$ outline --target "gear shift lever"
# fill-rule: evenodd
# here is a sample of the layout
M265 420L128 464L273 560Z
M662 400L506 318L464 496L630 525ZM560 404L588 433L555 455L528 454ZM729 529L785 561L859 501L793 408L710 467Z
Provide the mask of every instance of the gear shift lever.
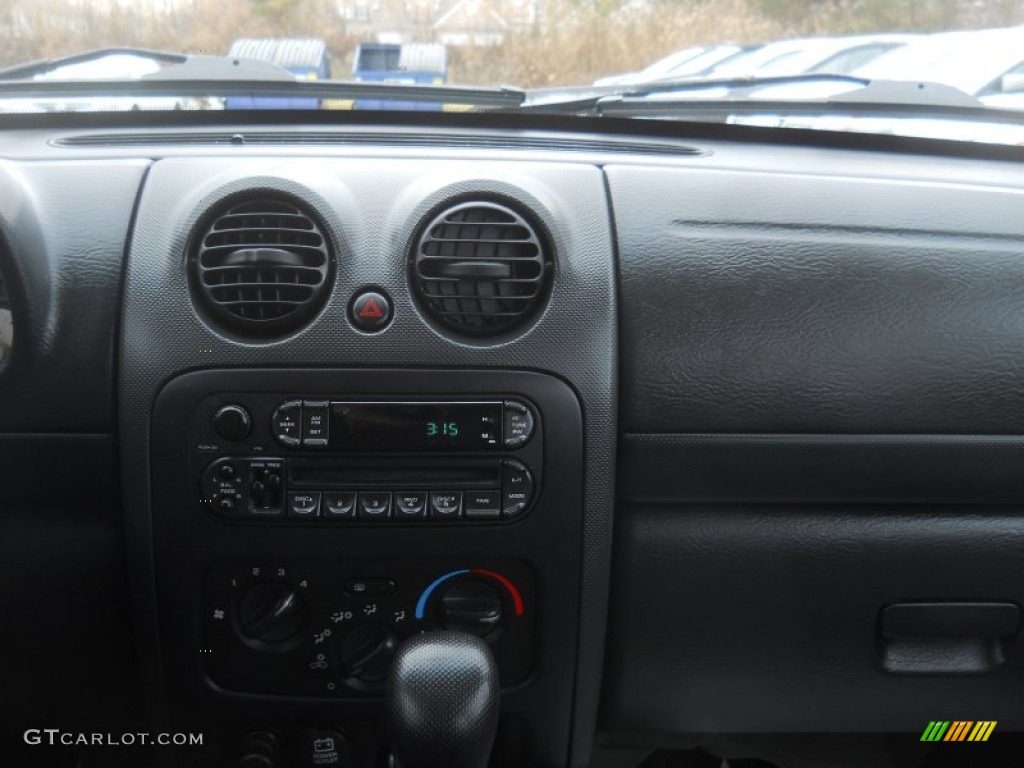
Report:
M392 662L389 679L388 718L394 752L402 768L487 768L498 722L500 684L494 658L486 642L475 636L459 632L437 631L412 637L399 648Z

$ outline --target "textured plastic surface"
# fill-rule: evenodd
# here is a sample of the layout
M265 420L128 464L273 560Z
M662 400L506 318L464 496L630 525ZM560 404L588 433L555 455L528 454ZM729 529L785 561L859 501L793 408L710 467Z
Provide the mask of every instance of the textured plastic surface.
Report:
M400 647L392 664L389 682L388 718L393 750L403 768L486 768L497 728L500 702L498 672L489 647L483 639L460 632L438 631L412 637Z
M854 176L831 178L843 164L839 158L783 173L749 170L741 175L719 169L606 167L620 243L623 368L622 423L626 432L752 433L1019 434L1024 427L1023 328L1016 320L1024 311L1024 262L1020 257L1024 226L1021 179L978 178L984 165L949 163L942 185L905 179L920 170L913 163L891 158L886 168L872 168L869 154Z

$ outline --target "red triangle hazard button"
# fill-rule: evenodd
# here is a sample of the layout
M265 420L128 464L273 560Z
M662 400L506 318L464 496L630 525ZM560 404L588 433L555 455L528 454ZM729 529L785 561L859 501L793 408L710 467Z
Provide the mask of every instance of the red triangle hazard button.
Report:
M392 308L389 298L380 292L368 291L361 294L353 301L350 311L350 319L355 326L366 331L373 331L380 330L390 322L392 312Z
M384 316L384 314L377 302L372 296L363 303L357 314L358 317L365 318L378 319Z

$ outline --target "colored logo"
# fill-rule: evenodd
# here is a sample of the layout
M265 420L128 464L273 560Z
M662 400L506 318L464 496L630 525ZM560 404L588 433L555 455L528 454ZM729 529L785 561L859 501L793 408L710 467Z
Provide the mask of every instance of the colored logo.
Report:
M971 741L978 742L987 741L995 728L997 721L930 721L921 736L920 741L936 742L938 741L957 742Z

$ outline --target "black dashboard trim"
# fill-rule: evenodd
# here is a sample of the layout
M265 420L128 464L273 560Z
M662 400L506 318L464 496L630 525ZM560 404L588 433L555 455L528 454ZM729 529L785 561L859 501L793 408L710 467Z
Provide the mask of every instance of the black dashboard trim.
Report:
M1024 147L970 142L851 132L838 132L788 128L775 128L717 123L504 112L500 113L438 113L407 111L378 112L326 110L307 112L265 110L251 111L230 111L230 125L292 126L296 124L322 126L374 126L381 130L392 130L397 126L445 132L455 129L492 130L504 133L537 130L607 137L659 137L672 140L700 140L733 141L780 146L800 146L981 159L1024 161ZM97 128L176 128L226 125L223 111L181 111L170 112L48 113L44 116L12 114L0 116L0 131L7 129L58 131Z

